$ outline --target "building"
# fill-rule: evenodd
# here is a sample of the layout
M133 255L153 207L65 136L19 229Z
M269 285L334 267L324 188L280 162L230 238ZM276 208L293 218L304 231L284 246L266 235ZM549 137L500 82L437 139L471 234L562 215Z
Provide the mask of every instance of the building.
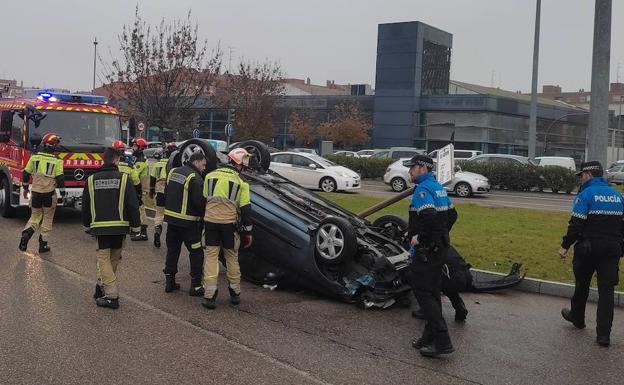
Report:
M17 80L0 79L0 98L20 98L24 96L23 91L23 81L18 86Z

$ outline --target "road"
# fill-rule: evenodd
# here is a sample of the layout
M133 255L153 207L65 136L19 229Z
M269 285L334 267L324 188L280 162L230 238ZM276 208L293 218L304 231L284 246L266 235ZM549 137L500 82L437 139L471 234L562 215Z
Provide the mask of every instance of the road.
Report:
M36 241L32 242L27 253L17 251L18 236L27 218L1 219L0 310L0 383L5 384L291 384L580 384L619 384L624 353L624 311L616 309L612 348L600 348L594 342L595 306L588 306L588 328L579 332L560 318L559 309L568 303L564 299L509 291L496 294L467 294L465 298L470 311L468 322L464 324L448 323L458 351L445 359L424 359L410 345L410 340L423 327L423 323L412 318L407 308L373 311L328 300L307 292L271 291L243 283L243 303L238 307L230 306L222 294L215 312L201 308L199 299L188 296L184 290L171 294L164 293L163 268L165 250L155 250L150 243L129 242L120 267L121 307L116 311L96 307L91 297L95 280L95 241L83 232L76 211L60 209L50 244L53 252L43 256L36 254ZM179 279L183 289L189 288L188 263L185 253L181 259ZM448 301L444 300L444 311L450 321L452 314Z
M483 195L476 195L470 198L466 198L452 197L455 203L472 203L487 207L499 207L522 208L569 212L573 199L573 195L531 192L494 191ZM389 186L380 181L364 181L361 189L357 190L360 194L386 198L393 197L396 193Z

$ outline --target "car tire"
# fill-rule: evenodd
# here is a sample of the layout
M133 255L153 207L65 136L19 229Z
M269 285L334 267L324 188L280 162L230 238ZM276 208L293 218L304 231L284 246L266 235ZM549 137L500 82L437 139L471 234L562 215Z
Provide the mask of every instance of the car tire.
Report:
M167 175L168 175L170 171L174 168L182 166L181 165L180 157L181 155L178 149L172 153L171 154L167 161L166 168Z
M14 207L11 206L11 191L8 179L6 177L2 177L0 183L0 216L7 218L14 217L16 212Z
M231 146L230 150L237 148L243 148L249 152L251 156L249 168L265 172L269 170L271 160L270 153L266 145L260 141L254 140L248 140L234 144L236 145Z
M198 139L189 139L182 145L175 156L172 153L174 167L178 167L184 164L194 152L201 152L206 156L207 162L205 173L210 172L216 169L218 164L218 159L214 147L205 141Z
M382 235L401 244L404 248L408 246L409 241L407 236L408 224L404 219L396 215L388 214L380 217L373 221L372 226L378 229L377 231Z
M330 216L325 218L320 222L317 230L314 236L315 244L315 253L318 260L323 263L331 265L337 265L350 260L354 257L357 250L357 236L354 228L349 221L343 218Z
M396 192L400 192L404 191L407 187L407 183L404 178L398 177L396 177L392 179L390 183L392 190Z
M473 193L472 188L468 183L464 182L460 182L455 185L454 190L455 194L459 197L470 197Z
M336 191L337 187L337 183L336 182L333 178L329 177L325 177L321 179L319 183L319 187L323 192L327 192L327 193Z

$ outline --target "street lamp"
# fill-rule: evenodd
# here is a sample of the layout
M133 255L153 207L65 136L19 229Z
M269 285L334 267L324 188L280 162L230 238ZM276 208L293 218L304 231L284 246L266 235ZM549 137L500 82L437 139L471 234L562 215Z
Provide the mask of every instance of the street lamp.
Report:
M581 112L577 113L571 113L565 114L561 116L556 119L549 125L545 131L544 138L544 147L542 150L542 156L544 156L548 145L548 136L549 132L554 125L556 123L560 121L565 118L572 116L576 116L585 115L589 114L589 112Z
M97 51L97 47L98 41L97 43L97 38L94 38L93 44L94 46L94 52L93 71L93 79L92 94L95 90L96 80L96 63Z

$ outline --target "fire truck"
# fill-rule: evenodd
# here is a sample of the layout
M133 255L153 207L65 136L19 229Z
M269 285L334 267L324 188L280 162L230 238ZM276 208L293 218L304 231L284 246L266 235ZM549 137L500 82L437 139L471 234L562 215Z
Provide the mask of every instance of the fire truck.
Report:
M83 190L87 177L95 173L103 164L102 154L105 148L121 136L121 121L118 111L110 105L105 97L97 96L39 91L35 99L0 99L0 215L7 217L14 215L16 207L29 205L28 199L23 198L22 177L23 170L35 148L30 139L33 134L53 133L61 137L61 142L56 155L63 160L66 191L64 199L57 194L59 206L81 208Z

